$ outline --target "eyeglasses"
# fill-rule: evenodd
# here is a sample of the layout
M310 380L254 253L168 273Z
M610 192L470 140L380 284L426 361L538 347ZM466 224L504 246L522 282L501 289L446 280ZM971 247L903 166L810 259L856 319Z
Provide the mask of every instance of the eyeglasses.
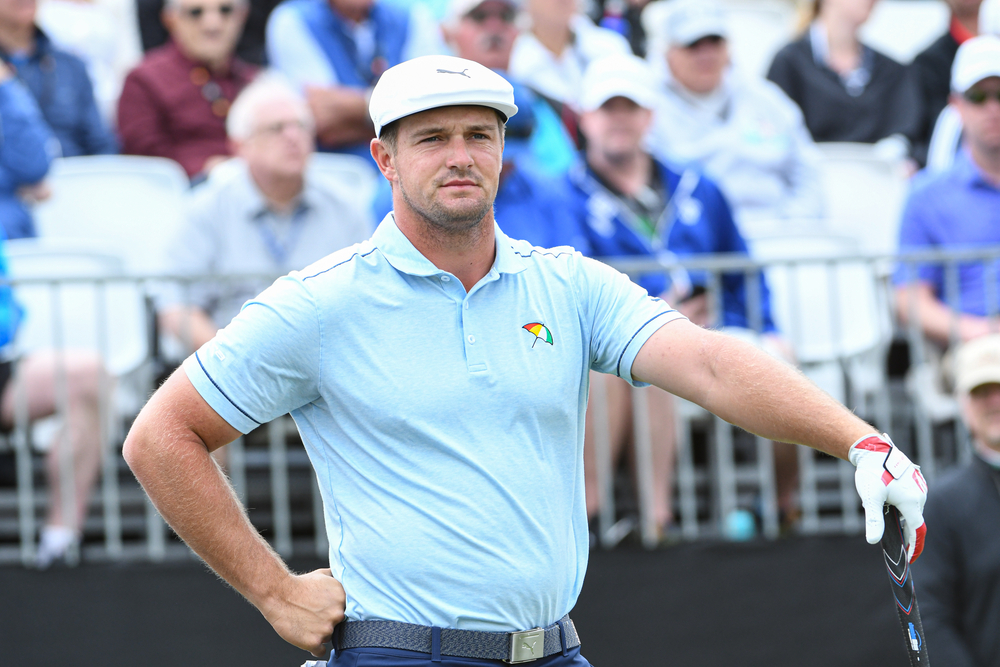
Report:
M196 21L201 19L204 15L213 10L217 11L222 17L227 18L234 13L236 8L235 4L228 3L219 5L215 7L205 6L193 6L181 8L181 12L188 18Z
M312 133L312 125L302 120L290 120L288 121L280 121L261 126L253 133L268 136L277 136L283 134L285 130L290 128L307 133Z
M1000 90L996 90L991 92L974 89L969 89L962 95L970 103L977 106L985 104L989 99L993 99L1000 103Z
M517 12L513 7L507 6L498 10L487 10L480 6L467 13L466 17L478 24L484 23L491 18L498 18L505 23L514 23Z

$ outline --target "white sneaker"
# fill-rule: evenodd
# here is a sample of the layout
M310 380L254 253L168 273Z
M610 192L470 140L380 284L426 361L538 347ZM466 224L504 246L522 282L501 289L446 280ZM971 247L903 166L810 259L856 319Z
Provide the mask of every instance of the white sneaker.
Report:
M35 563L39 569L46 569L58 560L65 560L70 547L80 541L75 530L62 526L47 525L42 528Z

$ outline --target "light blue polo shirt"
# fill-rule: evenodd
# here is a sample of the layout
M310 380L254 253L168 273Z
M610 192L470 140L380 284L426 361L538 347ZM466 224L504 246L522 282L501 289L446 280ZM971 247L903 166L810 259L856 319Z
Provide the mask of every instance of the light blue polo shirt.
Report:
M551 624L573 608L583 583L589 549L582 454L589 368L631 379L631 364L642 345L661 325L682 316L616 271L567 248L547 250L507 238L498 228L495 266L468 294L458 279L432 265L397 228L390 213L370 239L280 279L244 308L229 325L183 364L198 393L228 422L243 433L290 411L317 473L324 504L332 571L347 591L347 617L353 620L386 619L449 628L513 631Z

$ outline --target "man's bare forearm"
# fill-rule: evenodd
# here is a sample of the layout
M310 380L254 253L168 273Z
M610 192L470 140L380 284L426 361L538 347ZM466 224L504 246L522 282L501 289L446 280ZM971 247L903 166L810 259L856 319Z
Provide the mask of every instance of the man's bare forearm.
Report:
M727 421L768 439L807 445L845 460L853 442L875 430L820 389L797 370L749 344L727 336L699 328L686 321L676 321L666 325L650 338L640 351L633 365L633 376L699 404Z
M236 432L216 425L205 430L206 439L180 421L201 410L200 397L190 396L180 385L188 382L182 370L172 376L143 409L129 433L123 452L127 462L160 513L175 531L211 568L261 610L287 579L290 574L283 562L251 525L224 474L210 456L210 451Z

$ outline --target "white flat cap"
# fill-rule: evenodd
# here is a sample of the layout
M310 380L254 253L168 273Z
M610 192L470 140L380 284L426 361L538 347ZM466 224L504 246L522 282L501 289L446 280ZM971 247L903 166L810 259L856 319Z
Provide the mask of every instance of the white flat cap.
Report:
M500 75L476 62L451 56L432 55L411 59L389 69L383 73L371 94L369 112L375 127L376 136L380 136L383 127L403 117L434 108L463 105L488 107L497 110L507 119L516 114L513 87Z
M606 102L615 97L623 97L631 100L641 107L652 109L655 104L655 94L652 88L653 74L646 61L630 54L615 54L593 61L588 67L583 78L580 105L583 111L592 111L598 109Z
M1000 77L1000 38L992 35L980 35L964 42L959 48L953 64L951 86L956 93L964 93L975 84L984 79L992 77Z

